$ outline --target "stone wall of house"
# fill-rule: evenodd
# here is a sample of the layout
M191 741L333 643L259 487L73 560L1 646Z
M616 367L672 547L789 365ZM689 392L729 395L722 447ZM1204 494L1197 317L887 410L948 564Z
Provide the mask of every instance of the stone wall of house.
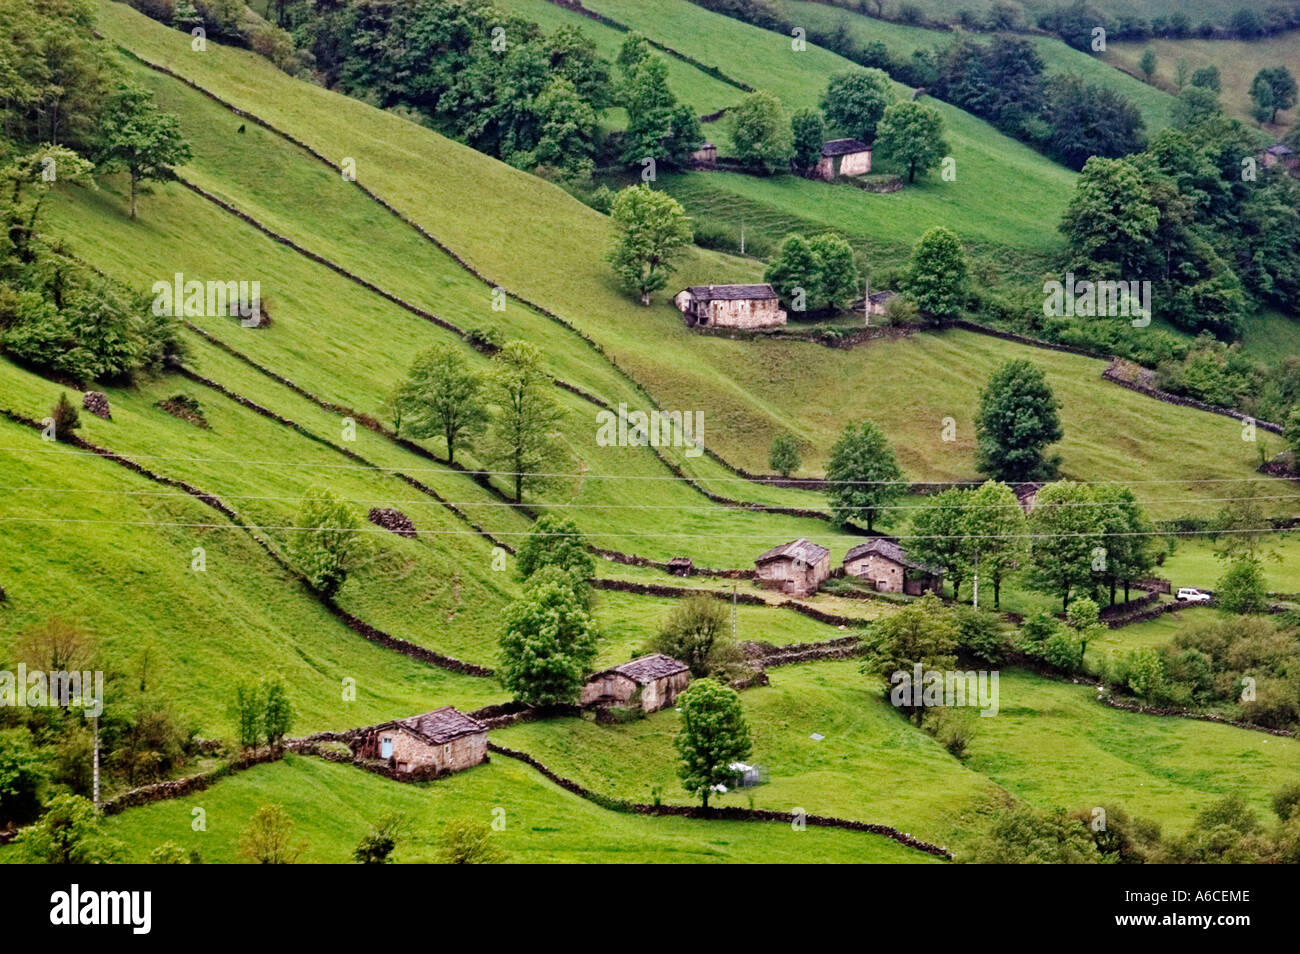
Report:
M820 584L829 574L829 554L815 565L796 568L792 559L786 558L769 561L757 567L756 577L760 584L769 589L778 589L789 595L799 596L808 595L816 591Z
M904 587L904 570L902 566L877 554L869 554L845 563L844 567L847 574L874 582L878 591L882 592L901 593Z
M840 157L839 175L846 176L864 175L870 172L871 166L871 152L862 152L850 154Z
M716 300L709 303L709 325L716 326L742 328L758 328L785 325L787 317L779 305L779 301L773 300Z
M653 712L672 705L679 694L686 689L690 681L690 674L688 670L668 676L662 677L651 682L644 689L642 697L642 708L647 712Z
M602 698L613 698L619 703L626 703L635 691L636 685L632 679L617 673L603 673L593 677L584 685L580 698L580 705L589 705Z

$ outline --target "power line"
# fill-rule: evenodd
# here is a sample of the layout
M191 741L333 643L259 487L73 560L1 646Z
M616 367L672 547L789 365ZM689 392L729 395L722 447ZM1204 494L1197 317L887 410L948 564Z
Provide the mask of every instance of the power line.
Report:
M535 501L528 501L526 507L543 509L602 510L628 511L649 510L669 510L677 512L719 512L723 510L748 509L742 505L754 502L740 501L741 507L726 507L721 504L690 506L670 504L617 504ZM7 487L0 486L0 491L19 493L29 492L34 493L102 495L173 498L193 498L192 494L181 491L99 489L26 485ZM1144 506L1178 504L1198 504L1243 501L1257 501L1298 500L1300 493L1287 495L1214 497L1138 498L1133 501ZM1021 510L1021 505L1017 502L1006 504L925 504L882 505L873 509L880 511L939 510L944 509L975 510ZM508 501L488 500L447 501L427 499L404 500L403 505L514 508L522 505ZM302 495L246 494L223 493L221 498L231 500L300 501ZM1123 506L1126 501L1076 501L1050 504L1053 508L1083 507L1087 508ZM392 503L393 497L377 498L347 498L349 502L360 505L370 504L379 505Z
M459 469L447 465L387 467L376 464L334 464L224 457L181 457L138 453L126 451L109 451L136 459L178 462L236 464L272 467L296 467L391 472L427 472L468 476L521 476L535 478L606 480L655 480L704 483L735 482L815 493L820 491L811 488L781 487L782 478L758 478L734 476L711 476L643 475L481 470ZM1280 479L1264 475L1249 477L1213 478L1194 477L1132 480L1072 480L1068 482L1090 486L1125 486L1156 484L1259 483ZM930 485L979 487L987 481L978 479L949 481L868 480L833 480L813 478L828 486L895 486ZM41 449L72 455L104 458L104 454L59 446L46 441ZM23 447L0 447L1 451L24 452L34 449L30 445ZM1041 482L1046 487L1051 482Z
M361 533L393 533L384 527L339 527L280 525L159 521L126 521L96 518L25 517L0 517L0 523L58 523L148 527L155 528L257 530L268 531ZM1267 526L1254 528L1235 528L1211 531L1191 530L997 534L902 534L904 540L969 540L1036 539L1138 537L1204 536L1223 534L1253 534L1294 532L1292 528ZM718 539L718 533L618 531L597 531L574 533L559 531L510 530L506 531L491 531L493 536L612 538L636 537L646 539L669 538L695 538ZM416 530L420 536L482 536L477 530ZM770 540L771 533L725 534L727 540L755 539Z

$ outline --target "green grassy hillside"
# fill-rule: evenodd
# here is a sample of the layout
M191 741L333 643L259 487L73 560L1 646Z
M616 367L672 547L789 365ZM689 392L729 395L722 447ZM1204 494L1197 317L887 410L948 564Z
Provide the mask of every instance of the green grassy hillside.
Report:
M769 771L768 784L723 795L720 804L747 804L751 795L756 807L787 810L796 805L810 811L876 819L957 848L968 837L972 817L966 809L998 786L1033 804L1074 809L1117 803L1133 814L1161 822L1170 833L1184 831L1199 809L1226 793L1241 793L1257 810L1265 810L1274 788L1295 768L1300 742L1191 720L1136 715L1100 706L1093 699L1095 690L1004 669L1000 679L1000 709L997 717L977 719L969 758L962 764L895 712L852 661L782 667L771 672L771 686L746 692L742 698L754 737L754 761ZM560 773L570 775L599 792L641 799L658 787L666 801L687 801L676 781L672 742L679 721L675 712L664 711L639 722L609 727L573 720L519 725L496 733L502 744L529 752Z
M667 408L704 407L706 443L751 469L764 469L767 443L777 430L791 430L804 442L809 470L818 470L831 441L847 417L875 413L898 444L911 477L971 476L970 438L930 451L943 416L953 415L961 425L983 378L1001 359L1027 354L1047 369L1066 404L1066 467L1080 477L1131 479L1134 460L1143 461L1143 469L1184 479L1243 475L1252 455L1240 448L1222 457L1230 422L1158 404L1096 382L1101 364L956 333L844 352L794 342L746 343L699 337L686 331L668 306L641 310L613 288L605 267L591 251L606 242L605 219L563 193L418 127L316 88L295 83L252 55L213 47L203 58L189 56L183 38L115 4L104 7L104 31L148 57L160 60L336 155L357 157L359 177L491 275L509 276L507 287L547 305L590 333ZM700 251L683 266L678 281L753 277L756 264ZM280 372L336 378L323 364L331 355L297 355L298 367L282 367ZM1050 172L1058 187L1069 175L1012 143L1006 150L986 144L990 158L1023 155ZM1188 440L1216 449L1215 456L1188 457ZM337 385L352 387L357 363L348 359L349 371ZM867 396L848 404L830 397L845 393ZM1115 419L1094 414L1098 403L1114 409ZM462 215L466 195L472 197L475 216ZM987 184L972 182L968 188L989 195ZM370 403L382 394L377 383L369 388ZM376 368L404 360L375 358Z
M206 864L238 862L239 838L257 808L270 802L284 806L295 823L295 836L311 844L304 862L344 864L370 825L392 811L404 814L411 832L393 856L400 863L436 862L441 828L451 819L468 818L491 824L502 808L506 827L491 838L516 863L925 863L939 860L879 836L815 828L795 832L788 824L709 821L673 818L651 818L603 810L558 787L517 761L495 756L492 763L431 784L405 784L312 758L288 756L284 762L249 769L195 796L134 809L109 820L109 834L125 843L131 860L142 861L156 845L169 841L200 852ZM207 831L191 831L193 806L206 810Z

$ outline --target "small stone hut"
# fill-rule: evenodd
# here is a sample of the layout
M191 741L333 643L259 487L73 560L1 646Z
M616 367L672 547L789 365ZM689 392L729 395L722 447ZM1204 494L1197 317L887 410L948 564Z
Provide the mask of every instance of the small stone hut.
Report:
M689 683L691 676L688 668L684 663L663 654L651 654L630 661L591 676L582 690L579 703L584 706L627 705L638 691L640 706L647 713L657 711L672 704Z
M715 144L706 141L690 155L692 168L707 170L713 170L717 168L717 148Z
M749 329L783 326L787 320L787 313L781 309L777 294L769 284L751 284L747 285L713 285L688 287L676 295L673 302L682 313L687 327L707 326Z
M818 178L829 181L839 176L854 176L865 175L871 171L872 146L858 139L836 139L823 143L821 158L814 169L814 175Z
M1276 143L1264 150L1262 157L1263 168L1270 168L1280 163L1291 176L1300 177L1300 154L1284 143Z
M942 585L941 572L909 557L904 549L896 541L881 537L853 547L847 552L843 563L845 574L873 583L878 592L901 593L918 596L926 592L939 592Z
M449 705L423 714L380 724L357 731L351 745L354 755L361 758L386 761L395 772L423 776L437 776L461 770L487 761L487 726Z
M1024 482L1014 486L1013 491L1023 511L1027 514L1031 513L1035 506L1037 495L1044 485L1038 482Z
M802 597L814 594L829 574L829 550L804 538L769 549L756 559L756 578L764 588L777 589L791 596Z

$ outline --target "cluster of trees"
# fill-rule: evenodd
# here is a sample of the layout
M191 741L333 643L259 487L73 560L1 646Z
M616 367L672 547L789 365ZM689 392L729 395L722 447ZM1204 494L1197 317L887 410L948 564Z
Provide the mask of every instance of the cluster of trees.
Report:
M292 726L293 718L292 708L283 682L278 677L264 679L257 683L242 683L237 686L230 708L230 716L236 727L237 740L242 749L254 749L263 744L272 747L278 747Z
M551 379L545 370L542 353L537 347L522 341L511 341L498 348L489 370L475 368L464 348L453 345L438 345L420 354L388 399L387 408L397 436L414 439L441 438L446 448L448 464L454 464L457 450L470 451L489 463L502 468L510 483L515 501L521 500L524 492L547 483L546 469L559 459L554 434L560 411L550 389Z
M1150 525L1130 488L1061 482L1042 487L1031 514L1026 518L1012 490L1005 484L990 481L975 489L954 488L935 495L915 514L904 540L910 556L941 569L959 600L964 581L992 583L995 607L999 604L1001 583L1023 567L1025 583L1036 589L1061 597L1064 611L1069 608L1072 595L1080 591L1094 598L1106 591L1112 605L1121 587L1127 601L1132 583L1149 575L1155 564Z
M787 118L778 99L762 90L750 94L728 113L728 123L737 158L751 170L765 174L793 169L802 175L810 175L821 158L822 147L829 134L874 143L874 162L892 164L906 174L909 182L937 167L948 150L944 137L944 123L938 109L918 102L896 102L890 77L879 69L861 69L833 76L821 101L821 111L803 108Z
M1054 156L1076 170L1091 156L1119 157L1140 149L1145 142L1145 125L1138 110L1130 101L1105 86L1088 84L1077 77L1059 74L1049 76L1033 43L1018 37L1000 36L988 41L961 38L935 54L932 90L935 95L992 122L997 128Z
M1069 246L1069 266L1077 273L1092 279L1151 280L1154 315L1190 332L1208 331L1227 341L1239 336L1248 294L1280 307L1290 307L1300 287L1300 185L1280 170L1252 169L1261 142L1254 133L1220 113L1215 99L1209 111L1188 119L1182 128L1162 131L1144 152L1126 159L1091 159L1085 167L1060 226Z
M993 806L987 826L976 844L957 859L968 864L1294 864L1300 861L1300 780L1283 785L1275 794L1271 804L1277 821L1270 829L1239 795L1227 795L1204 808L1184 835L1163 837L1159 824L1130 816L1120 806L1108 805L1074 811L1038 809L1023 803Z
M150 652L147 647L139 653L132 672L106 670L96 637L84 628L68 620L53 617L17 633L9 657L0 660L0 669L14 671L21 662L30 672L105 671L103 709L97 721L101 782L106 788L129 787L167 778L197 754L197 728L182 719L158 694L152 680ZM89 796L93 793L94 725L79 706L0 706L0 826L29 823L64 796Z
M1300 639L1293 616L1278 621L1259 615L1240 618L1225 618L1202 623L1179 632L1170 643L1158 648L1137 649L1110 662L1103 676L1115 690L1130 693L1151 705L1211 708L1233 719L1274 729L1291 730L1300 725Z
M1148 19L1135 14L1116 16L1083 0L1077 0L1042 14L1038 19L1038 27L1055 33L1076 49L1092 52L1097 28L1104 29L1107 40L1145 40L1153 37L1179 39L1191 37L1255 39L1300 26L1300 8L1293 8L1277 3L1262 10L1249 6L1242 6L1224 22L1217 24L1210 20L1204 20L1194 26L1188 14L1181 11Z
M31 368L85 385L91 382L128 383L138 375L156 373L183 352L174 318L153 314L147 297L131 292L76 262L63 242L42 232L41 212L51 190L60 184L95 189L95 175L122 171L129 177L131 218L137 217L138 196L145 183L170 178L172 167L187 162L190 150L179 134L176 118L159 112L148 92L120 80L92 35L94 5L77 1L45 7L30 0L0 0L0 79L6 90L0 109L0 124L14 149L0 160L0 350Z
M862 280L852 246L843 238L833 233L824 233L808 238L799 234L787 235L763 276L790 309L795 312L838 311L848 306L862 291Z

